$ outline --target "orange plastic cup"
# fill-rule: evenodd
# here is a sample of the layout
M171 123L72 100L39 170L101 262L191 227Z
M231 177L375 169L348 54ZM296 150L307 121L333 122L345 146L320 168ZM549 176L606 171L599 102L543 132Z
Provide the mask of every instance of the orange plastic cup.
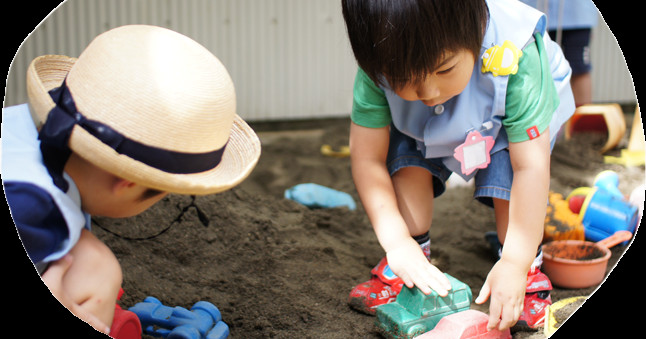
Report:
M587 288L601 283L604 279L608 261L611 255L609 248L632 238L632 233L628 231L619 231L611 236L596 243L586 241L572 240L560 240L550 242L542 246L543 254L543 261L542 270L550 279L553 284L565 288Z

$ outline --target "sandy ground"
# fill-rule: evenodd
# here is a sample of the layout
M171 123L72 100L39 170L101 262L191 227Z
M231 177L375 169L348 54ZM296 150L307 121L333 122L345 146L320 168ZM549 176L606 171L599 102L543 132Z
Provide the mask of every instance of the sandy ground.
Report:
M196 301L210 301L219 308L231 330L231 338L380 338L374 325L374 318L351 310L347 304L347 296L353 286L369 278L369 271L383 255L362 207L351 179L349 158L335 158L322 155L319 151L322 144L331 144L335 149L348 143L349 122L346 118L316 121L254 124L263 144L263 152L257 167L249 179L234 189L217 195L196 197L171 195L140 216L122 220L96 219L94 232L111 247L123 266L125 294L119 304L127 308L149 296L157 297L166 305L190 308ZM455 185L435 202L434 223L431 231L433 263L441 269L468 284L476 296L494 261L484 237L485 232L495 229L493 211L472 200L472 187ZM642 291L623 288L635 282L633 266L641 243L637 241L603 288L594 293L598 286L575 290L555 288L552 293L553 302L570 296L595 295L557 332L556 339L562 334L595 336L599 327L612 330L615 334L628 333L626 323L637 318L623 306L643 300ZM575 187L591 185L594 176L604 168L620 172L621 189L625 194L644 181L644 168L605 164L597 151L606 139L602 134L559 141L553 153L551 190L566 195ZM351 194L357 202L358 208L311 209L283 197L284 190L297 184L312 182ZM44 310L57 312L55 331L69 333L79 325L53 302L30 269L23 276L35 279L30 285L14 286L18 291L29 290L48 301ZM514 332L514 338L545 338L541 331L523 330ZM627 247L614 247L609 272ZM487 307L473 304L472 308L487 312ZM19 257L16 262L27 267L29 263ZM633 116L626 116L629 124ZM624 141L617 148L626 147Z

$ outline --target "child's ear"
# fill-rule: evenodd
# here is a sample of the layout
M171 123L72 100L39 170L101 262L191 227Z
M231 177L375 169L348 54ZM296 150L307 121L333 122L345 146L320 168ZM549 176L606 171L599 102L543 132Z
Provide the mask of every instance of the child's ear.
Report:
M128 191L130 189L136 186L134 182L119 178L115 178L113 182L112 188L112 192L116 195L121 195Z

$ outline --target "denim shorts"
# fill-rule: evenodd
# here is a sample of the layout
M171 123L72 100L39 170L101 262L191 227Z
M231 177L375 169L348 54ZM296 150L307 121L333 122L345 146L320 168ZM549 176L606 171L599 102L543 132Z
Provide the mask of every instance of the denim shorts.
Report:
M440 158L425 158L417 148L417 144L415 140L403 134L391 125L389 150L387 157L387 168L391 176L401 169L407 167L414 166L423 168L429 171L433 177L433 188L435 197L439 196L446 190L446 182L452 173L442 162ZM493 206L493 197L509 201L510 197L513 174L508 149L503 149L491 155L491 162L487 168L478 170L474 178L475 186L474 198L488 206Z

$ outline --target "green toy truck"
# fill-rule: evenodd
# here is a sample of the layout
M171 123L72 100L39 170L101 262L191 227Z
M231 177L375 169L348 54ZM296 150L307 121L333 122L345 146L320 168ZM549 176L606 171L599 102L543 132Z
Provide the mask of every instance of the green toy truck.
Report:
M446 297L441 297L434 291L428 295L423 294L418 288L403 287L395 302L379 306L376 310L376 324L379 330L386 338L409 339L422 334L433 329L444 316L469 309L472 299L472 292L468 285L461 282L448 274L444 273L451 283L452 288Z

